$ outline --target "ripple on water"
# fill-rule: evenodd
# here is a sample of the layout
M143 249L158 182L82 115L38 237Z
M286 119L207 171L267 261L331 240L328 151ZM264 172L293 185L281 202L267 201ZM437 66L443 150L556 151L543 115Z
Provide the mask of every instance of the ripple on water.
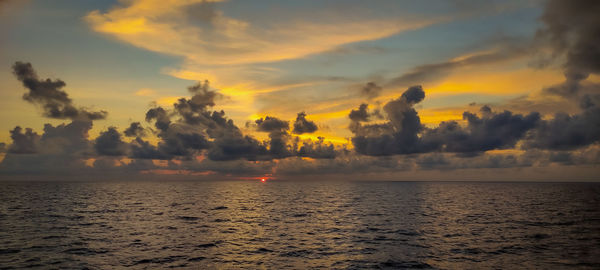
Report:
M198 268L334 269L490 269L501 265L507 269L552 269L573 268L592 269L600 267L600 208L600 184L468 183L305 183L279 182L268 185L245 182L121 182L99 183L4 183L0 187L0 265L7 268L112 269L130 266L135 269Z

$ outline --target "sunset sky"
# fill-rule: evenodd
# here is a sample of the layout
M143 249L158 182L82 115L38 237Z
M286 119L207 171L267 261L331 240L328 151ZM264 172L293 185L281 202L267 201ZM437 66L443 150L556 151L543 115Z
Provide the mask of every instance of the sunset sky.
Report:
M600 149L600 1L445 1L199 1L195 0L47 1L0 0L0 139L0 174L3 179L35 177L167 177L179 175L199 179L292 179L297 178L375 180L552 180L579 181L598 180Z

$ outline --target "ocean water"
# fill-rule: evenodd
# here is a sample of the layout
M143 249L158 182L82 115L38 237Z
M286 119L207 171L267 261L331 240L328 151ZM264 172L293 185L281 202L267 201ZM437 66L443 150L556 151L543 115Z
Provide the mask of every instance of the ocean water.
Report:
M149 269L181 268L186 269L361 269L365 268L380 269L600 269L600 183L524 183L348 182L247 182L224 181L202 182L124 182L0 182L0 268Z

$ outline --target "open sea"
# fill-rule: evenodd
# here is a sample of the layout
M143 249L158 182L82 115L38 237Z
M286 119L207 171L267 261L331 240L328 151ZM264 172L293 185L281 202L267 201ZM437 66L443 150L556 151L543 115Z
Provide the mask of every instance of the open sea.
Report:
M459 182L341 182L227 181L123 182L0 182L0 269L123 269L159 269L172 268L195 269L469 269L600 269L600 183L481 183Z

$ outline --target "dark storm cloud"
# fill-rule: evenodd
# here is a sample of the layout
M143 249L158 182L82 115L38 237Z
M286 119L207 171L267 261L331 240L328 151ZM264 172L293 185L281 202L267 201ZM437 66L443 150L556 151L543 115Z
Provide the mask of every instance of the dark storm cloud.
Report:
M368 82L366 85L361 88L361 95L367 97L367 99L372 99L378 97L381 93L383 89L382 87L378 85L374 82Z
M585 79L591 74L600 74L600 29L600 2L594 1L577 0L573 1L550 0L547 4L544 13L541 18L546 26L538 32L538 36L549 41L554 51L554 57L565 55L566 61L564 64L564 72L566 79L564 84L553 87L547 89L548 92L565 96L571 96L577 93L580 89L580 82Z
M44 116L51 118L64 119L85 119L94 120L106 118L107 112L103 111L95 112L91 112L84 108L77 108L73 103L66 92L61 89L67 84L61 80L39 79L31 64L22 62L16 62L13 66L13 73L17 78L29 92L23 95L23 99L29 102L41 106L44 112Z
M146 134L146 132L144 128L142 127L140 122L132 122L129 127L123 132L125 136L130 137L144 137Z
M10 132L10 136L13 142L8 149L8 153L21 154L30 154L37 153L37 147L40 136L30 128L26 128L24 132L21 127L17 126L12 130Z
M127 148L126 143L122 139L121 135L115 127L110 127L105 131L101 132L99 136L95 140L94 144L94 148L99 155L116 156L122 156L126 154Z
M298 134L311 133L316 132L318 128L316 124L312 121L306 119L306 113L302 112L298 113L297 117L293 125L293 133Z

